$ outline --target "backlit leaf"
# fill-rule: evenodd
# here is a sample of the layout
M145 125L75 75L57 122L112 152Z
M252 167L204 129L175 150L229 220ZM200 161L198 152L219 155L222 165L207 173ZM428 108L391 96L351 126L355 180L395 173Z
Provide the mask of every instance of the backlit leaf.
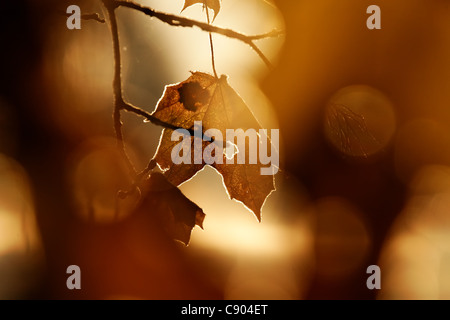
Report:
M222 176L224 184L231 199L235 199L241 202L253 212L260 221L261 217L261 209L268 195L275 189L273 175L261 175L261 168L267 168L269 165L262 165L259 161L249 165L250 143L245 143L245 150L237 150L237 154L230 153L235 147L235 140L227 139L226 129L243 129L236 132L240 138L244 138L245 130L252 129L258 131L261 127L243 100L229 85L225 76L218 79L208 74L195 72L185 81L174 85L166 86L164 94L158 103L153 115L160 120L175 126L192 130L196 121L202 121L202 133L209 129L215 129L221 132L221 137L212 136L215 144L219 143L228 151L220 155L223 164L209 162ZM171 156L174 149L181 141L171 141L173 130L169 129L164 129L156 155L155 160L164 171L166 177L173 185L178 185L188 180L206 165L206 159L202 159L202 154L195 154L194 149L195 143L201 143L202 151L212 143L201 139L201 137L190 137L191 152L190 157L190 164L174 164ZM245 164L237 164L237 156L245 151L246 158ZM228 157L233 156L234 164L227 164L225 153Z

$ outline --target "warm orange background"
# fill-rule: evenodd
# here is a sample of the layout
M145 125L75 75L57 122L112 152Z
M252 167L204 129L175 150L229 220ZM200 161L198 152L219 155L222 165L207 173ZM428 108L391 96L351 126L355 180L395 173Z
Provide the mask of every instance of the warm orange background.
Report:
M153 208L134 209L136 198L117 203L116 192L130 182L115 146L112 118L113 57L108 26L83 20L81 30L68 31L63 13L69 4L79 4L84 13L103 12L96 1L22 1L0 3L1 74L0 96L0 298L108 299L112 298L169 299L450 299L450 234L450 62L450 6L446 0L382 0L372 1L350 0L280 0L271 5L261 0L224 0L215 24L253 35L277 28L286 30L286 36L257 42L275 66L269 71L251 49L237 41L214 35L218 73L225 73L265 128L280 128L282 172L277 175L277 191L266 201L261 224L241 204L228 200L220 178L210 167L180 187L182 192L206 211L205 230L194 228L189 248L173 242L151 216ZM208 35L196 29L173 28L135 12L119 9L118 15L122 55L124 95L128 101L151 112L167 84L184 81L192 70L211 72ZM154 153L161 130L130 114L123 117L127 149L136 167L143 168ZM366 288L366 268L374 263L382 267L382 290L372 292ZM66 288L66 268L75 263L82 270L82 290L72 292ZM381 7L381 30L366 29L366 8L373 3ZM162 11L179 14L183 0L139 1ZM342 110L353 112L368 126L363 131L357 123L334 122ZM199 21L205 17L198 4L181 14ZM335 103L345 104L347 109L335 109Z

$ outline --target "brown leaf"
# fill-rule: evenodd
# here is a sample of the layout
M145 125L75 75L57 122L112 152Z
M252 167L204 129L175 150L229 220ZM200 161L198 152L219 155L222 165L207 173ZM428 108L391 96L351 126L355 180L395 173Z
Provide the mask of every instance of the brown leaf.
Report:
M207 6L208 8L213 10L214 12L214 16L213 20L215 19L219 12L221 8L221 5L219 0L185 0L185 3L183 9L180 11L184 11L187 8L197 3L203 4Z
M156 213L168 235L174 239L178 240L188 245L190 240L191 232L196 224L203 229L203 223L205 216L203 210L190 200L175 186L166 179L163 174L155 172L151 175L144 185L144 198L141 206L147 210L152 210L152 213Z
M194 149L195 143L200 143L202 152L209 146L213 148L213 144L234 148L235 141L228 138L226 134L227 129L243 129L236 135L242 138L246 130L251 129L258 131L261 127L243 100L229 85L225 76L218 79L208 74L195 72L185 81L174 85L166 86L164 94L153 113L155 117L165 122L178 127L195 130L194 121L202 121L203 127L199 137L191 137L187 140L190 147L190 164L182 163L174 165L171 155L174 148L180 145L180 141L172 141L171 137L174 131L170 129L164 129L156 155L155 160L164 171L166 177L173 185L178 185L188 180L207 164L211 165L221 174L226 188L231 199L235 199L241 202L255 214L259 221L261 217L261 209L268 195L274 190L274 177L270 175L261 175L261 168L267 167L259 163L249 164L250 144L245 142L245 164L238 164L237 159L244 150L240 150L233 158L235 164L228 164L225 154L218 155L216 159L221 158L222 164L198 157ZM219 138L211 136L215 142L202 141L201 134L209 129L217 129L222 134ZM216 156L212 151L211 156Z

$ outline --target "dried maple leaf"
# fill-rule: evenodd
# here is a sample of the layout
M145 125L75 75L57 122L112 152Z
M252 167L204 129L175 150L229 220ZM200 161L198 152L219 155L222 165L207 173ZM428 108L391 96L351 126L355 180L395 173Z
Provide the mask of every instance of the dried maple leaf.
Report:
M151 175L144 185L144 197L141 206L146 209L152 208L152 212L157 214L157 217L161 222L167 234L174 239L181 241L187 246L189 243L192 229L197 225L203 228L203 223L205 216L203 210L190 200L175 186L166 179L163 174L156 172Z
M275 188L273 175L261 175L261 169L268 167L256 162L242 161L246 164L238 163L238 158L244 156L250 159L250 143L245 143L245 148L241 148L236 154L224 152L219 155L215 155L216 149L210 154L223 161L212 161L203 157L203 151L214 144L221 144L224 151L236 147L234 137L229 139L226 129L233 130L238 140L245 141L245 133L249 128L258 131L261 127L243 100L229 85L225 76L218 79L208 74L195 71L187 80L174 85L166 86L165 91L152 116L177 127L197 130L194 126L196 121L201 121L203 127L199 137L191 137L187 140L190 145L190 163L184 163L174 164L172 157L172 151L180 145L180 141L172 141L173 129L164 129L161 137L159 146L154 159L165 173L166 178L174 185L178 185L188 180L207 164L215 168L222 176L224 184L231 199L235 199L241 202L255 214L258 220L261 220L261 209L267 197ZM214 142L202 141L202 134L209 129L220 131L221 135L213 135ZM202 151L199 158L194 150L199 144ZM233 164L227 163L227 158L233 156ZM252 146L261 148L261 140L259 146L256 141Z
M185 10L187 8L195 4L199 3L204 5L208 8L213 10L214 12L214 16L213 20L215 19L219 12L221 8L221 5L219 0L185 0L185 3L183 8L181 11L181 12Z

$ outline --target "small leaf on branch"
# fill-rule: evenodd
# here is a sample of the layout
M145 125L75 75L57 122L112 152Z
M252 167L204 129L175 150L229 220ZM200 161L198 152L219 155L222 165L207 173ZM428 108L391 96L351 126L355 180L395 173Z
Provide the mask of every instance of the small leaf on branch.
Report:
M266 140L262 139L258 131L261 127L243 100L229 85L225 76L218 79L211 75L195 71L187 80L177 84L166 86L164 93L152 115L160 120L180 128L192 129L198 132L196 125L201 122L200 136L183 137L183 143L178 140L172 141L173 130L167 128L163 131L158 149L154 158L164 173L165 177L174 185L178 185L190 179L207 164L215 168L222 176L224 184L231 199L235 199L241 202L254 213L258 220L261 220L261 209L267 197L275 188L273 175L261 175L261 168L267 169L267 165L249 160ZM175 164L172 157L173 151L186 141L190 153L181 162ZM254 132L255 142L245 134ZM245 143L237 146L236 141L240 141ZM205 141L213 138L214 142ZM234 132L230 138L229 131ZM205 158L205 153L211 157Z
M219 12L221 8L221 5L219 0L185 0L185 3L183 8L181 11L181 12L185 10L187 8L193 5L198 3L202 4L208 8L213 10L214 12L214 16L213 20L215 19Z

